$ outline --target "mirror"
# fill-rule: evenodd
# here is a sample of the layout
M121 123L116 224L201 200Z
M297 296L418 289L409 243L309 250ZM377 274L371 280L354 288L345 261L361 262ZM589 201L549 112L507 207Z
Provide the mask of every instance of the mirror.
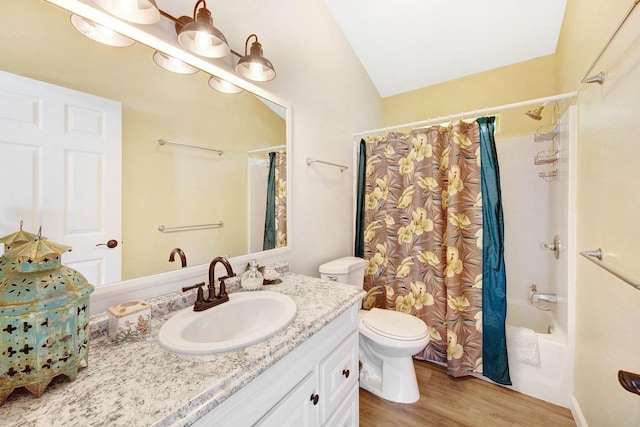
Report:
M249 247L249 224L265 220L249 218L249 212L261 213L256 205L259 195L249 193L249 166L252 152L268 153L271 147L286 147L286 109L247 92L228 94L217 92L208 86L209 74L202 72L190 75L174 74L158 67L152 59L154 50L139 43L127 48L118 48L102 45L83 36L71 26L69 12L41 0L23 0L4 3L0 21L4 33L0 40L0 49L4 53L0 70L102 97L122 102L122 234L114 237L122 242L122 281L182 268L179 261L168 263L170 251L178 246L185 252L189 267L207 263L216 255L241 256L255 251ZM20 219L25 219L25 229L37 229L37 224L29 224L29 218L15 218L9 222L0 221L0 235L14 232ZM220 228L199 228L168 232L160 232L157 226L178 227L217 223L225 224ZM177 145L159 145L159 139L224 151L221 156L214 152ZM42 231L45 236L59 235L63 231L47 229L45 224Z

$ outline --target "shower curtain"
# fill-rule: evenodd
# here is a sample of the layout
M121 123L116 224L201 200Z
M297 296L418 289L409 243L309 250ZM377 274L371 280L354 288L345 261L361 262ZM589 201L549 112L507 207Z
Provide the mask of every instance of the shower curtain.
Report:
M282 150L269 153L269 169L267 185L267 194L264 237L263 242L263 250L265 250L282 247L287 245L287 224L286 209L287 205L286 194L287 179L286 174L286 151Z
M427 323L431 341L416 358L446 363L449 375L460 376L483 373L483 344L483 233L483 176L481 169L481 126L479 121L471 123L460 122L447 127L435 126L406 133L390 133L382 138L368 140L365 146L365 158L362 213L355 230L361 229L365 262L365 289L367 293L363 304L364 308L382 307L416 315ZM509 383L507 367L506 377L489 377L498 382ZM501 253L502 247L494 244L488 251ZM484 287L493 287L484 278ZM492 140L483 139L483 144L491 144ZM501 333L504 341L504 320Z

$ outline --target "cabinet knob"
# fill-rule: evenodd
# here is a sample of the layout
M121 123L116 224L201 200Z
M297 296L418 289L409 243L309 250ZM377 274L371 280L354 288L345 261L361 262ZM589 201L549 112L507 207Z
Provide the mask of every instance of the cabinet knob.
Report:
M350 371L347 369L346 369L342 371L342 375L346 378L348 378L350 374Z
M312 394L310 398L310 401L312 401L314 406L318 404L319 400L319 395L317 394Z

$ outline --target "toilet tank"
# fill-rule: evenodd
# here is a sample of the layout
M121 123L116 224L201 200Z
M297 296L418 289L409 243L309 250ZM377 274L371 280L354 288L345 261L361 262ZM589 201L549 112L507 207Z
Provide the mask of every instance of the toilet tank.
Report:
M357 286L362 287L364 279L364 269L365 263L362 258L354 257L344 257L322 264L319 268L320 277L324 279Z

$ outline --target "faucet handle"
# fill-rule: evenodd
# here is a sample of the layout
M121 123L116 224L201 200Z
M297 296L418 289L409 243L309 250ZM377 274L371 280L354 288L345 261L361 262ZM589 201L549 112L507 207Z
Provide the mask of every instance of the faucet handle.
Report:
M235 273L231 275L225 276L218 279L220 284L219 287L219 291L217 299L218 298L223 298L227 295L225 281L227 279L235 276Z
M205 281L191 286L185 287L182 288L182 292L186 292L193 289L198 289L197 292L196 302L204 302L203 286L205 285Z

